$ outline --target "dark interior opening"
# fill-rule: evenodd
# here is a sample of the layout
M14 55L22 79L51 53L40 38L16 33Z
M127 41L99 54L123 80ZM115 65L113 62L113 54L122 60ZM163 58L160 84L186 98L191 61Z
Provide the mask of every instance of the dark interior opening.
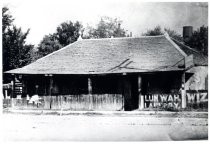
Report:
M122 79L124 79L123 85L124 84L123 88L124 102L124 109L125 111L129 111L133 110L138 109L139 105L139 101L138 88L138 80L137 76L126 76Z
M92 85L92 93L95 94L122 94L122 90L121 86L120 77L116 76L93 76L95 77L91 77Z

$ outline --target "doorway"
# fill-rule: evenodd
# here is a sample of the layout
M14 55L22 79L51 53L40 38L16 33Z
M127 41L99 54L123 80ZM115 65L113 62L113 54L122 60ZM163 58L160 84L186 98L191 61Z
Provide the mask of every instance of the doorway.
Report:
M139 108L139 103L138 86L138 80L137 76L125 76L123 80L123 88L124 104L124 109L125 111L129 111L134 110Z

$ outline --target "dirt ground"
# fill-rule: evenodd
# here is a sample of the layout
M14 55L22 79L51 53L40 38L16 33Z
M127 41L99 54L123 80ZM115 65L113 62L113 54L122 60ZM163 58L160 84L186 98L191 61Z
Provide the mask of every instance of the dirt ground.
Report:
M189 116L177 115L125 115L99 115L95 114L77 115L47 115L21 114L17 114L5 113L2 118L3 130L2 136L4 141L149 141L192 140L204 140L208 139L208 115L198 115L200 116L193 115Z

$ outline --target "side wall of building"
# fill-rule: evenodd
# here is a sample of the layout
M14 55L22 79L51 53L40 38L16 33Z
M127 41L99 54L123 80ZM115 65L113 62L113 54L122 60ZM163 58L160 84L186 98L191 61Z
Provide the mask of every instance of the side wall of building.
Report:
M194 67L188 70L187 72L189 73L193 73L193 74L186 82L186 90L207 90L208 88L208 66L198 66Z

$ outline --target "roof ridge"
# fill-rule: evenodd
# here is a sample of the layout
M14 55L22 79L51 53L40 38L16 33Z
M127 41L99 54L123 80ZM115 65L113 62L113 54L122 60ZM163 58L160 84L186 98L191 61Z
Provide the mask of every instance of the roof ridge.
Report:
M187 55L174 41L173 43L173 39L172 41L168 34L166 34L164 35L167 40L181 53L184 57L187 57Z
M145 36L131 37L121 37L107 38L99 38L87 39L83 39L80 41L94 40L107 40L120 39L129 39L142 38L151 38L155 37L153 38L158 37L164 37L164 35L159 35L155 36Z

